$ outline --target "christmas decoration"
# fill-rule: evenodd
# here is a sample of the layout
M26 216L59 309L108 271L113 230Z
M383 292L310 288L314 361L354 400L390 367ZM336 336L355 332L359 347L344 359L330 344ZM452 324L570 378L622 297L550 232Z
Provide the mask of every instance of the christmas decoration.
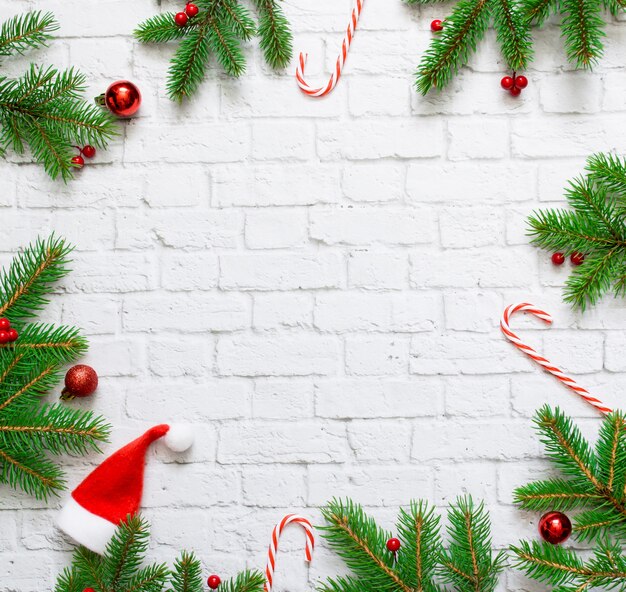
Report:
M75 540L95 553L103 554L115 532L118 525L138 513L142 498L145 457L149 446L155 441L162 438L166 446L176 452L186 451L192 444L193 436L187 427L163 424L152 428L110 456L86 478L72 493L71 497L62 510L58 520L58 526Z
M31 64L23 76L16 78L0 75L0 156L10 147L19 154L23 154L28 146L34 160L43 165L47 173L53 178L70 179L76 166L72 158L71 148L74 143L89 143L103 148L115 134L114 123L110 115L85 102L81 97L85 83L86 77L73 68L61 71L54 68ZM59 26L51 13L30 12L6 20L0 27L0 56L24 53L28 50L45 46Z
M571 254L570 259L573 265L579 266L583 264L585 258L584 254L583 254L579 252L575 252Z
M520 0L522 10L527 21L539 25L543 25L552 14L558 12L562 15L561 28L561 36L564 40L567 56L570 62L574 64L579 68L590 68L599 61L603 54L603 45L602 40L605 35L605 22L603 18L603 13L606 9L614 16L625 13L626 7L624 0L587 0L580 2L569 0L561 3L556 0Z
M194 554L183 551L170 570L165 564L146 564L145 559L149 544L149 527L145 520L138 516L130 517L117 528L107 547L103 556L94 553L82 546L75 550L71 566L67 568L59 575L54 592L204 592L201 564ZM246 571L239 574L234 578L219 584L220 592L261 592L264 579L259 571Z
M513 96L519 96L524 88L528 85L528 79L524 76L517 76L514 72L512 77L506 76L502 78L501 83L502 88L509 91Z
M61 398L65 400L70 400L77 397L82 398L87 397L94 393L98 385L98 377L96 371L88 365L76 365L69 369L65 377L65 388L63 389Z
M178 12L180 13L176 13L174 17L174 21L177 26L182 27L186 25L188 21L188 15L184 12Z
M539 525L539 530L540 534L545 541L554 545L562 543L569 538L572 528L571 521L566 515L561 512L552 511L547 513L542 516Z
M548 324L552 324L552 318L550 314L537 308L533 305L529 303L521 303L508 306L505 310L500 323L502 331L507 339L512 342L515 346L555 377L584 400L603 414L611 413L613 411L604 405L600 400L592 396L589 391L577 384L575 380L564 374L562 370L555 366L545 358L539 355L534 348L524 343L510 328L510 318L515 314L519 312L527 312L542 320Z
M268 552L268 558L265 573L265 579L264 592L270 592L273 584L273 578L276 562L276 556L280 537L284 529L291 524L298 524L304 529L306 536L305 558L308 563L312 560L312 554L315 543L312 524L307 518L294 514L288 514L274 528Z
M136 114L140 107L142 101L141 92L135 84L127 80L121 80L113 83L107 88L106 92L96 98L96 103L100 105L105 106L116 116L122 118L126 118L131 117Z
M341 76L354 35L356 31L357 24L363 8L364 0L355 0L349 24L342 45L341 51L337 59L335 68L326 86L315 88L311 87L305 80L305 67L307 59L307 55L300 53L296 74L296 78L298 85L303 92L309 96L319 98L327 95L333 91L337 84Z
M591 446L574 423L558 409L553 410L546 406L536 413L535 423L549 458L563 475L527 484L515 490L515 501L523 509L536 512L573 510L577 511L572 529L573 536L577 541L594 544L593 555L585 551L584 559L573 549L541 541L523 541L512 548L517 560L516 565L532 578L564 592L584 591L592 588L610 590L624 586L626 561L621 546L626 530L626 508L624 504L624 491L626 480L626 431L623 426L626 418L622 412L611 413L603 421L595 447Z
M150 18L138 26L134 35L141 43L160 43L181 40L169 68L167 90L169 97L178 101L193 95L202 81L212 53L228 75L239 77L245 72L245 60L242 45L257 33L261 39L261 46L265 59L270 66L277 69L285 67L292 57L292 33L277 0L252 0L259 15L258 28L248 9L238 0L198 0L194 4L198 12L182 27L177 24L174 13L163 13ZM187 10L184 15L192 17Z
M412 502L408 510L401 510L397 526L401 547L397 553L397 560L387 552L386 542L391 535L379 527L374 520L365 514L362 507L349 500L332 500L322 512L329 525L323 528L323 534L330 546L346 563L353 575L330 579L318 589L324 592L358 592L367 591L410 592L414 591L433 592L441 591L440 582L450 584L455 592L493 592L504 563L504 553L492 554L489 517L482 504L476 505L469 496L457 500L448 511L448 543L445 548L442 542L440 519L424 501Z
M9 319L2 317L4 318L0 318L0 344L12 343L16 341L19 335L16 329L12 328Z
M0 317L8 320L12 330L19 334L19 338L0 345L0 474L0 481L42 499L64 488L63 472L48 458L47 452L56 455L63 453L81 454L98 450L98 443L107 439L109 429L103 420L88 412L70 409L65 405L40 405L40 399L58 384L61 377L59 368L77 359L87 348L86 341L75 328L30 322L46 306L53 284L68 273L68 257L72 248L61 239L53 236L46 240L37 240L16 256L10 267L0 273Z
M557 252L552 255L551 259L553 264L557 266L558 266L562 265L565 261L565 256L562 252Z
M386 545L388 550L393 553L397 553L401 547L401 543L399 539L395 538L392 538L387 541Z
M82 169L85 163L83 157L79 155L77 155L73 157L72 156L71 163L74 167L78 169Z
M198 14L199 10L198 6L192 3L188 3L185 7L185 13L186 13L188 17L194 17Z
M466 65L471 55L485 35L489 25L493 22L504 59L511 70L525 70L532 59L533 53L529 27L518 4L509 0L459 0L449 17L445 19L444 26L439 35L434 36L418 68L416 86L419 92L425 94L433 88L443 89L462 66ZM421 4L440 1L438 0L406 0L408 4Z
M221 583L221 579L219 576L215 575L210 575L207 581L207 584L210 588L214 590L218 588L219 587Z
M430 27L432 32L439 32L443 30L443 25L441 20L437 19L432 21Z
M79 149L83 156L90 159L95 157L96 153L96 148L90 145L85 145L81 150L79 147Z
M566 197L573 210L550 210L534 212L529 219L530 232L533 236L533 243L545 249L562 252L566 255L577 255L572 260L576 267L566 284L565 300L584 311L587 304L593 304L613 287L614 295L624 295L626 291L626 230L623 214L626 203L626 160L613 155L597 154L587 160L587 175L571 181Z

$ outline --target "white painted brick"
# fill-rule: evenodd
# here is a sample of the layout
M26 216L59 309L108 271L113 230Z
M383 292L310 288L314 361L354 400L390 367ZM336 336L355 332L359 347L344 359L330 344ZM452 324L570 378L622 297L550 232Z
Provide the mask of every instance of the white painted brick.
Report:
M306 245L308 234L307 226L308 222L307 213L304 209L288 208L268 208L257 211L253 211L246 214L245 229L245 236L246 246L251 249L283 248Z
M596 113L600 110L602 91L602 80L598 77L589 77L587 72L583 71L575 74L569 73L550 76L544 79L541 84L540 98L541 106L545 112L566 113Z
M175 250L165 252L160 259L161 272L160 285L167 291L185 291L208 290L217 286L219 270L218 259L215 254L204 252L185 252Z
M355 251L350 254L348 260L348 283L350 288L361 288L375 290L408 288L408 258L405 253L385 252L375 252L369 251Z
M310 294L302 293L269 293L267 294L256 294L254 298L253 319L253 327L261 329L276 329L288 327L311 327L313 323L313 298Z
M509 152L509 129L506 121L501 119L481 119L468 119L452 120L448 122L448 133L449 139L448 158L453 161L483 158L488 159L496 159L505 158Z
M345 349L345 365L347 374L361 376L392 375L403 374L408 367L409 351L409 340L398 336L355 336L346 338Z
M253 400L253 416L258 418L281 419L290 419L310 417L314 417L314 394L313 383L306 379L302 380L291 377L284 379L263 379L255 381Z
M362 421L353 421L348 424L348 441L355 457L359 462L374 463L408 463L412 430L410 423L396 420L382 421L377 418L372 420Z
M384 202L395 201L403 198L406 170L402 165L396 163L383 161L378 163L352 163L343 170L342 185L343 192L348 199L357 202Z
M257 160L271 160L275 159L284 161L301 160L306 160L312 157L314 153L315 141L314 129L312 124L304 124L300 122L289 122L263 121L254 123L252 127L252 157Z
M476 206L465 207L453 205L441 213L439 220L442 247L451 248L459 248L478 247L498 244L501 240L503 223L501 213L492 207ZM515 221L519 224L519 218Z

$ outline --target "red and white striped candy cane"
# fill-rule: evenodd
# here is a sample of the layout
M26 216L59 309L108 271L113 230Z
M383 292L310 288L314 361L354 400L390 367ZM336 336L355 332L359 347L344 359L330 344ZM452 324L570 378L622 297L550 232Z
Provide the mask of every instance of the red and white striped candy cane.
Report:
M350 21L342 45L341 51L337 59L335 69L330 78L326 86L315 88L311 87L305 80L305 67L308 55L300 53L298 64L296 71L296 77L298 85L303 92L312 97L322 97L328 95L337 85L347 58L348 52L356 31L357 24L364 4L364 0L355 0L355 2Z
M306 538L305 555L307 563L312 560L312 554L315 543L312 524L307 518L294 514L288 514L276 525L272 533L271 541L268 552L268 559L265 572L266 576L266 582L264 588L264 592L270 592L273 585L273 578L276 562L276 556L280 537L284 529L290 524L295 523L300 525L305 530Z
M555 366L545 358L538 354L536 350L523 342L510 328L509 323L513 314L520 312L527 312L542 320L548 324L552 324L552 318L550 314L528 303L519 303L508 306L504 312L501 321L501 329L505 336L518 348L554 376L566 386L577 394L584 400L603 414L611 413L611 409L603 404L600 400L592 396L588 390L577 384L575 380L565 374L562 370Z

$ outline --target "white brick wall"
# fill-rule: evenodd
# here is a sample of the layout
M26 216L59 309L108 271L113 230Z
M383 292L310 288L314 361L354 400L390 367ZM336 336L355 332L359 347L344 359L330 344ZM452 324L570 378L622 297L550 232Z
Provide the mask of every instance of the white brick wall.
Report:
M227 576L244 567L263 567L269 530L287 510L299 510L319 521L318 506L334 495L351 495L391 527L398 506L420 495L442 507L465 490L485 499L494 516L494 542L502 547L532 533L537 516L521 514L511 506L511 490L545 468L529 419L538 406L550 400L576 416L590 435L598 426L596 415L504 342L496 325L505 303L527 298L555 313L556 325L549 333L532 321L518 321L526 335L609 402L618 404L626 382L624 356L625 302L608 300L582 316L571 312L559 299L568 268L556 269L526 241L524 219L533 208L561 204L564 182L581 171L585 156L596 150L626 151L626 27L617 21L607 27L606 60L592 74L571 71L555 27L536 33L538 56L522 98L513 99L498 88L504 70L492 38L444 94L422 98L413 92L413 72L430 36L429 21L450 9L439 5L415 10L396 0L368 0L343 80L331 98L311 101L298 92L290 69L280 76L267 72L255 43L248 48L249 75L236 82L211 69L196 99L180 108L164 98L164 77L171 48L140 47L129 37L134 25L158 9L158 1L0 0L1 17L29 8L52 9L62 23L61 39L40 55L61 66L73 63L88 74L91 96L115 78L130 77L141 86L145 98L141 116L122 126L123 136L66 186L47 180L40 169L13 157L0 164L1 261L37 234L55 230L77 244L74 269L45 318L81 325L93 343L88 359L101 374L101 388L89 406L109 417L115 426L110 452L151 423L172 420L194 422L200 438L184 465L158 447L148 463L144 506L153 526L152 557L169 561L180 547L195 548L208 570ZM60 502L43 504L4 488L0 496L0 592L49 590L57 571L68 561L71 545L52 525ZM348 0L285 0L295 31L295 48L310 51L309 77L325 77L334 60L352 3ZM338 561L321 545L308 575L303 564L301 532L288 532L280 558L276 591L313 590L315 581L341 569ZM102 457L64 460L72 486ZM516 573L503 578L502 589L530 588ZM10 71L19 71L26 59L6 63ZM165 0L164 9L181 5Z

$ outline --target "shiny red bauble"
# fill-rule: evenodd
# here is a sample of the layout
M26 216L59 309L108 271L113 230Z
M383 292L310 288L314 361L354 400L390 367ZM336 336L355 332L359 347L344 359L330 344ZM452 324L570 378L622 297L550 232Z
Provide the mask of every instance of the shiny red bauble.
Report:
M431 22L431 23L430 27L432 32L439 32L443 30L443 24L441 20L437 19L436 19Z
M4 344L9 343L9 335L8 331L0 330L0 344Z
M570 519L563 513L557 511L553 511L547 513L541 517L539 524L539 533L544 540L554 545L562 543L569 538L572 531L572 525Z
M92 588L86 588L82 591L85 592L94 592L96 591Z
M506 76L501 79L501 85L503 89L507 90L511 90L515 84L514 79L510 76Z
M207 583L209 587L210 588L214 590L218 588L221 583L221 580L219 576L215 575L212 575L208 577Z
M127 80L121 80L111 84L103 95L97 98L96 102L105 106L115 115L119 117L130 117L138 111L141 105L142 99L141 93L135 84Z
M401 543L399 539L395 538L392 538L387 541L386 546L389 551L395 553L400 550L401 544Z
M8 341L11 342L15 342L18 338L18 332L14 328L10 328L8 331L8 335L9 337Z
M72 157L71 162L72 166L76 167L74 168L82 169L85 163L83 157L79 155L75 155L77 156Z
M518 88L523 89L527 87L528 85L528 80L525 76L521 75L515 78L515 84Z
M188 17L194 17L198 14L199 10L198 6L192 3L188 3L185 8L185 13L186 13Z
M0 317L0 330L4 331L8 331L10 328L10 321L6 318L2 317L1 319Z
M62 392L62 399L67 400L72 399L77 397L82 398L90 396L97 389L98 383L98 376L94 369L86 365L76 365L69 369L65 377L65 387Z
M174 18L175 23L180 27L182 27L186 25L188 21L188 15L184 12L177 12Z
M94 157L96 153L96 148L90 145L85 145L81 150L81 151L84 156L85 157L90 159Z
M513 97L514 95L515 97L520 95L522 91L521 90L519 87L513 86L509 91Z
M575 252L571 254L570 259L573 265L579 266L582 265L585 259L585 257L583 253L577 252Z
M562 252L557 252L552 255L551 259L553 264L557 266L558 266L562 265L565 261L565 256Z

